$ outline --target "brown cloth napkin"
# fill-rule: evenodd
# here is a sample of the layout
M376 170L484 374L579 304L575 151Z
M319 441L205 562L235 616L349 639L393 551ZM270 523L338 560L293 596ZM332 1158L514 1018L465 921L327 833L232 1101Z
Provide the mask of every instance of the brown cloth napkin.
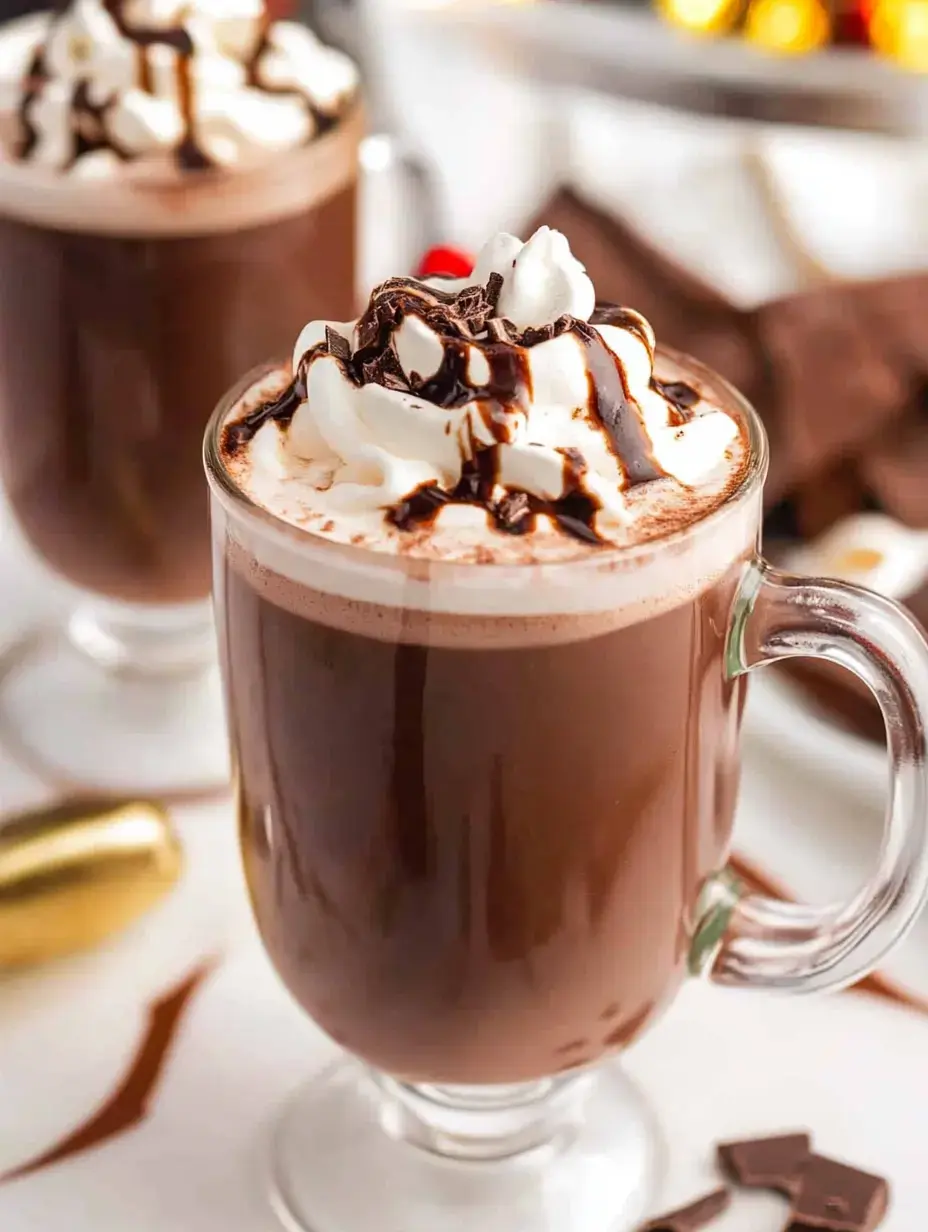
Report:
M764 304L758 309L743 311L649 243L624 222L593 207L571 191L563 188L540 213L535 225L546 224L565 232L577 257L586 265L601 298L633 306L650 319L659 340L695 356L720 372L749 398L763 417L771 442L771 472L766 495L768 510L786 511L790 533L812 538L841 517L862 508L879 508L913 526L928 526L928 273L860 282L836 282Z

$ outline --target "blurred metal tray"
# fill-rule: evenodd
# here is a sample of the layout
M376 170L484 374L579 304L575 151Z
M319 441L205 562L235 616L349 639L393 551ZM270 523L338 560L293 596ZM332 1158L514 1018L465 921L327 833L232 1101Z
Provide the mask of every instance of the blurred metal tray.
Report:
M449 37L468 42L509 68L546 82L602 92L617 98L663 105L680 111L747 121L874 133L910 139L928 138L928 76L907 72L863 49L841 48L793 58L773 55L735 39L698 40L677 32L647 10L630 9L604 0L541 0L528 4L503 4L485 0L459 0L433 10L414 9L416 20L444 29Z

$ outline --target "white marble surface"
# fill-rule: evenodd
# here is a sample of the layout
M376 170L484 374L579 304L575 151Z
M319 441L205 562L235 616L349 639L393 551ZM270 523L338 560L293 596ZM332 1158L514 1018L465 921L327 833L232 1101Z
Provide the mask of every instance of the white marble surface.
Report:
M0 982L0 1173L46 1150L86 1118L118 1083L144 1026L145 1008L206 960L218 965L191 1004L144 1126L88 1153L0 1188L0 1230L12 1232L267 1232L275 1226L263 1203L256 1152L268 1118L296 1079L323 1062L330 1049L281 991L257 946L243 895L229 801L179 810L176 819L190 858L179 892L136 928L98 952ZM742 162L746 134L661 123L659 143L650 116L592 99L548 100L503 77L483 77L475 97L474 66L447 49L400 44L391 69L412 130L439 165L452 240L473 246L498 225L518 227L559 180L569 179L604 204L619 207L743 303L795 286L797 273L775 236ZM661 1203L687 1200L710 1180L706 1145L711 1139L811 1124L822 1148L886 1171L897 1184L887 1232L911 1232L923 1222L928 1196L923 1144L928 1136L928 1018L861 996L787 1002L693 987L627 1061L662 1116L672 1161ZM841 774L824 776L813 758L800 760L766 737L747 740L737 845L801 894L820 902L858 882L880 838L879 801ZM923 167L869 142L840 150L805 139L773 141L771 152L793 220L819 257L843 273L870 273L910 263L926 253ZM5 513L0 512L0 642L60 605L63 595L32 560ZM774 1198L740 1199L719 1232L777 1232L784 1211ZM6 811L43 800L48 790L0 751L0 807ZM928 926L920 926L889 965L898 976L928 995ZM371 228L367 236L371 278L382 269L389 240ZM370 196L368 219L383 218L390 192L382 183ZM827 221L820 202L842 202Z

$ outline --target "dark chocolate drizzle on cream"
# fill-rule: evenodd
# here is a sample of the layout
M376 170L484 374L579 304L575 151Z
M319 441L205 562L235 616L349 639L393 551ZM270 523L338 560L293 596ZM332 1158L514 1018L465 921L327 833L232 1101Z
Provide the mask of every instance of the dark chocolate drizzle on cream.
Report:
M653 353L653 341L639 314L616 306L598 305L591 324L567 315L542 328L520 329L495 314L503 279L493 273L486 287L472 286L456 292L406 278L392 278L376 289L357 327L358 349L330 328L326 339L304 355L291 382L275 399L262 404L223 430L223 451L234 457L269 420L286 427L307 395L309 369L319 357L335 358L347 380L357 387L372 383L407 393L435 406L451 409L474 404L493 444L471 438L465 442L461 478L452 489L429 482L384 512L388 522L406 533L431 526L444 506L467 505L483 508L495 530L516 536L532 532L540 515L547 515L563 532L589 545L602 543L594 525L600 502L584 486L588 465L577 449L563 449L563 487L558 499L545 499L520 489L502 488L500 481L500 446L514 439L515 422L528 414L532 396L530 349L568 332L585 348L589 381L588 412L601 427L629 488L663 478L637 405L629 391L622 365L592 324L610 324L633 331ZM416 315L440 338L444 354L438 370L426 379L402 371L392 339L406 317ZM490 376L484 385L475 385L469 380L470 347L475 347L486 361ZM681 393L672 408L688 398Z
M135 45L137 60L137 87L147 93L152 92L153 76L149 52L154 45L166 46L175 52L178 96L183 125L183 136L173 151L178 167L186 171L207 170L215 165L197 140L195 121L195 86L193 66L196 49L190 33L182 26L154 28L132 26L124 19L124 0L103 0L103 6L113 20L121 36ZM80 81L75 88L71 105L71 121L75 139L75 151L70 166L93 150L107 149L126 162L137 156L121 148L108 133L105 115L116 99L110 99L100 105L91 104L89 96L89 81ZM324 111L304 95L292 90L264 86L259 78L261 61L269 47L269 36L273 20L266 7L255 46L245 65L247 85L268 94L288 95L300 98L314 121L313 140L336 126L338 116ZM31 157L38 142L38 133L28 118L31 106L51 77L45 62L44 46L36 52L27 74L19 109L19 119L22 136L15 156L24 161ZM62 0L50 28L69 6Z

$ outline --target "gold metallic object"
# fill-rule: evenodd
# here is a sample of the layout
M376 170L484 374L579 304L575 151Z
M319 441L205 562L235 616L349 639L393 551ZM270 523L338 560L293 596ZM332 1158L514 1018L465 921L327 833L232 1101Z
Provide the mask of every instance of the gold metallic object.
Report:
M928 71L928 0L877 0L869 24L869 31L871 42L877 50L891 57L903 67L922 72Z
M743 10L743 0L658 0L659 6L664 16L671 24L695 34L716 35L731 32L739 21Z
M831 20L828 10L822 0L752 0L745 20L744 35L747 40L768 50L788 54L804 54L826 45L831 38Z
M0 970L52 960L94 946L127 927L167 895L179 878L183 864L181 847L163 807L149 802L120 802L83 799L10 819L0 826Z

